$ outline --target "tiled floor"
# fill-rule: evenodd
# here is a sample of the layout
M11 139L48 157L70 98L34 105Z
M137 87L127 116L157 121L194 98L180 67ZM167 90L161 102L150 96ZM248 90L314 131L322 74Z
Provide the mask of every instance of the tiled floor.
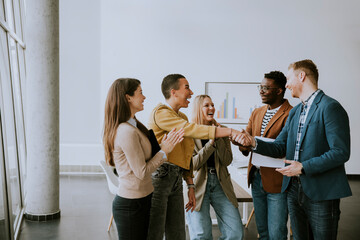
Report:
M109 232L107 232L107 226L110 218L111 210L111 204L113 197L108 191L106 180L104 175L84 175L80 176L74 175L62 175L60 178L60 199L61 219L47 222L36 222L24 221L20 229L19 240L114 240L118 238L114 224ZM338 239L345 240L359 239L360 233L360 177L352 177L350 181L353 192L353 197L343 199L341 202L341 217L339 225L339 230ZM256 240L257 233L254 218L250 224L248 229L245 230L245 236L244 240ZM213 226L213 236L216 240L220 234L217 226ZM250 203L249 208L253 208Z

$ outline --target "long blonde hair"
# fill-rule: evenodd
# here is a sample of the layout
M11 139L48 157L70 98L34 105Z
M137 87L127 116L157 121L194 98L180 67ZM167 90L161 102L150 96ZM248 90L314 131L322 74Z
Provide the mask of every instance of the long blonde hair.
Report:
M204 94L203 95L199 95L195 97L193 105L192 119L192 123L193 122L197 124L207 125L207 124L204 119L202 110L201 109L203 105L204 99L207 98L211 99L212 98L208 95ZM215 120L213 120L213 124L217 124Z
M116 134L117 129L120 124L129 120L131 116L130 106L126 98L126 94L132 96L138 87L141 83L139 80L131 78L119 78L112 84L108 92L107 98L105 104L105 115L104 124L103 141L105 153L105 159L108 165L114 166L113 152L114 148L114 142Z

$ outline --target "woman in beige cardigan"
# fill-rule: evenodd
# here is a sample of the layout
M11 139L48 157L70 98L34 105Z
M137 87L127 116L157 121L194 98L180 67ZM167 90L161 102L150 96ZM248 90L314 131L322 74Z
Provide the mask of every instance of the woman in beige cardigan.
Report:
M181 128L177 133L173 128L163 140L160 148L154 136L154 141L150 141L151 137L151 133L134 117L136 113L143 110L145 97L142 93L141 85L139 79L123 78L115 81L110 88L107 97L105 105L105 116L103 141L105 149L105 155L107 164L115 166L119 177L119 185L117 194L113 201L113 214L117 229L119 239L143 240L147 238L150 210L153 188L151 177L151 173L158 167L167 160L166 155L172 151L176 144L182 141L184 132Z
M240 214L238 210L238 205L227 167L232 161L232 155L230 141L228 137L211 140L205 140L195 139L195 148L193 156L193 164L195 172L195 177L194 181L196 188L195 187L196 206L195 211L186 213L186 217L189 229L190 239L212 239L212 223L210 215L210 205L214 208L217 218L219 227L222 234L221 239L243 239L243 227ZM211 125L219 126L214 119L214 115L215 111L214 104L208 95L200 95L195 98L193 112L192 121L198 124Z

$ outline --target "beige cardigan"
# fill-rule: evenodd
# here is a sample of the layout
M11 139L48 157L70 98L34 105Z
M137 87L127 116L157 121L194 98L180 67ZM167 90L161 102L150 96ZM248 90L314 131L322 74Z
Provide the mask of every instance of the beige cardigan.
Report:
M228 137L216 139L213 147L208 141L203 147L200 139L195 139L195 148L193 156L193 163L195 174L194 182L196 187L195 189L196 205L195 211L200 211L206 189L207 180L208 176L207 165L206 163L211 154L215 152L215 166L218 178L223 190L225 194L229 200L234 206L236 208L238 207L238 203L235 194L230 175L228 171L227 166L231 163L233 158L232 155L231 146Z
M151 176L152 172L162 164L167 159L163 159L163 153L159 152L151 159L151 144L147 137L137 128L126 122L119 124L115 139L113 155L116 169L119 176L119 186L117 194L122 197L131 199L144 197L152 193L154 189L152 183Z

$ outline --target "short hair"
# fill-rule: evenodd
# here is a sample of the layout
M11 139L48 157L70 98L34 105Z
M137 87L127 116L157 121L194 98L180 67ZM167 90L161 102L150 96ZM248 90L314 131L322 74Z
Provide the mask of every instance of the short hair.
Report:
M183 75L179 74L170 74L163 78L161 88L162 92L165 98L165 99L169 99L171 95L171 90L173 89L178 90L180 86L179 85L179 79L184 78L185 78Z
M318 83L319 73L317 67L312 60L308 59L307 59L299 61L295 62L294 62L289 65L288 69L299 70L304 71L308 77L312 80L314 84L316 84Z
M286 88L285 87L287 80L285 75L280 71L272 71L268 73L266 73L264 74L264 78L270 79L274 80L275 84L279 87L282 88L284 93L285 93Z
M209 98L211 101L211 97L208 95L202 94L204 95L200 95L196 96L193 102L192 123L193 122L197 124L205 124L203 114L201 110L203 103L205 99L205 98Z
M141 83L139 80L131 78L120 78L115 80L109 89L105 104L105 115L104 124L103 141L105 153L105 157L106 161L109 165L114 166L113 152L114 148L114 141L116 134L117 129L120 124L129 120L131 116L131 112L129 103L126 97L126 95L134 96L135 92Z

